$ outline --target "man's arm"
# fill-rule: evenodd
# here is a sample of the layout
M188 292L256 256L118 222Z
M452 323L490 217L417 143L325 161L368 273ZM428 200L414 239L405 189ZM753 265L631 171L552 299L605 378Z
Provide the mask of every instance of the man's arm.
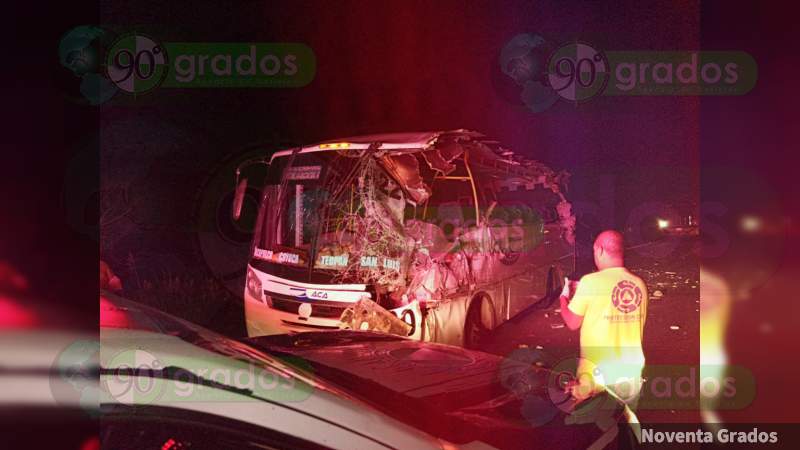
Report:
M579 290L580 290L581 283L572 281L565 277L564 284L560 297L560 310L562 318L567 326L571 330L577 330L582 326L583 316L576 313L569 309L570 298L574 302ZM579 308L576 310L585 312L585 307L577 307ZM585 301L579 303L583 306L585 306Z
M583 316L578 315L569 310L568 305L569 301L567 296L561 294L560 299L560 307L561 315L567 327L571 330L578 330L581 326L583 320Z

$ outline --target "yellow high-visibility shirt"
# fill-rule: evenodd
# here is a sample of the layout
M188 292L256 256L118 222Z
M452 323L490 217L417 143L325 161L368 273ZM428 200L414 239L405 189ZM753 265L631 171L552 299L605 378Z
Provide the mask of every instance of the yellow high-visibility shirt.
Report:
M724 365L727 360L724 343L726 330L730 315L731 293L728 285L725 280L701 267L700 274L700 365Z
M642 346L643 333L647 310L648 300L647 288L642 280L622 267L605 269L582 277L572 300L568 306L570 311L583 317L580 333L581 358L576 375L581 384L592 382L598 385L608 386L631 380L640 380L645 361Z

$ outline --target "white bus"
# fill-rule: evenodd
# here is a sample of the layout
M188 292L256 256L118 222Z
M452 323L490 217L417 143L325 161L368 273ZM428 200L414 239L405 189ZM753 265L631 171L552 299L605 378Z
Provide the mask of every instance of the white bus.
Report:
M368 304L377 311L389 311L407 324L403 332L414 339L474 347L494 328L535 304L548 304L560 292L564 276L574 271L575 218L564 195L567 173L558 173L538 162L523 159L475 131L444 131L360 136L278 151L258 162L268 165L247 271L243 302L249 336L343 328L343 313L349 310L348 323L352 324L355 304ZM233 216L238 219L247 182L239 169ZM375 329L362 323L360 329Z

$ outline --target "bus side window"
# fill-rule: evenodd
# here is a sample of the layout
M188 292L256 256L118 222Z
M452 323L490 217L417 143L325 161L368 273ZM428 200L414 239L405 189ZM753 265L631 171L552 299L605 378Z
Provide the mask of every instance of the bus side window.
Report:
M461 181L445 180L437 180L433 188L433 192L426 206L424 221L433 224L440 228L448 241L454 241L465 225L470 209L465 207L462 201L463 195L460 195L459 184L465 184Z

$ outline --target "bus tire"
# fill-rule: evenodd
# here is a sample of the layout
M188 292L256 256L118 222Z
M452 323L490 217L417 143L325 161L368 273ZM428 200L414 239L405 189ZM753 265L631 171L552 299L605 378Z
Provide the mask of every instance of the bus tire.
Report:
M464 330L464 347L470 349L478 349L485 343L491 332L493 321L492 307L491 302L485 294L480 294L473 298L471 302L466 316Z

